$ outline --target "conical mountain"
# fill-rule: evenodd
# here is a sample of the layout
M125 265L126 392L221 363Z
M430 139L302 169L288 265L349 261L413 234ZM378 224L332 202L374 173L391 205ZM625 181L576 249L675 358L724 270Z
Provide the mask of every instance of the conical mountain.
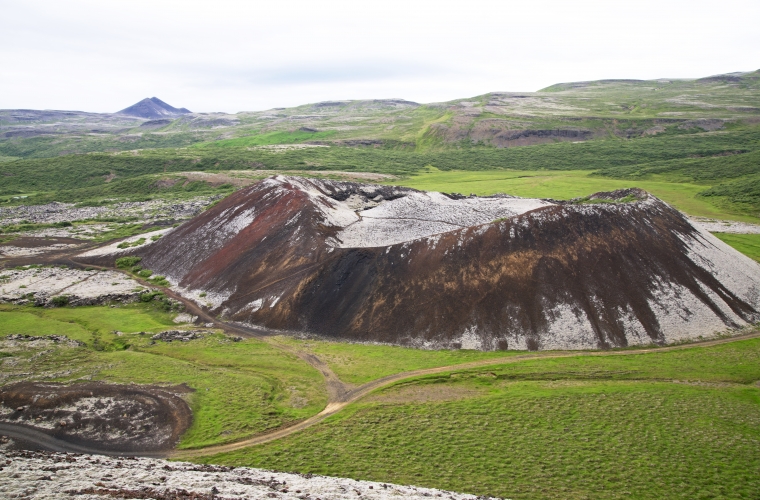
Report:
M155 97L150 98L146 98L118 112L120 114L150 119L173 117L192 113L187 108L176 108Z

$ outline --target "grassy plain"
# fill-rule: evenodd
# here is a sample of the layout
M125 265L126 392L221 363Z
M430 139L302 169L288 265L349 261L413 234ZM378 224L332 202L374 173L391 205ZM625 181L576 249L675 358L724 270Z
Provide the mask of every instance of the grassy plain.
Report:
M397 372L502 357L512 362L410 379L376 392L320 424L278 441L199 461L404 483L514 498L752 498L760 484L756 471L760 465L760 338L706 347L688 346L669 351L620 351L604 357L591 352L560 358L551 352L533 353L534 358L516 359L520 352L424 351L396 347L275 338L273 342L317 354L345 381L358 384ZM18 350L1 341L3 384L23 379L57 381L92 379L117 383L186 384L195 390L188 398L194 413L194 424L181 440L180 448L194 448L241 439L318 413L326 403L325 385L319 373L293 355L257 339L237 342L217 333L192 342L150 343L150 336L134 332L163 330L171 324L171 316L149 302L123 307L37 308L5 305L0 307L0 339L8 333L65 334L88 343L86 347L47 346Z
M512 498L753 498L760 486L756 471L760 464L760 389L753 383L760 378L760 341L750 340L727 345L621 356L534 360L407 381L385 389L318 425L282 440L228 454L204 458L203 462L253 466L428 486Z
M417 174L392 183L419 189L446 192L459 192L465 194L489 195L497 193L505 193L522 197L552 198L565 200L588 195L600 191L609 191L622 188L637 187L647 190L680 210L692 215L723 219L747 221L759 221L758 217L736 213L715 205L708 199L697 196L706 189L706 185L686 182L671 182L663 178L629 179L616 179L594 175L594 171L477 171L435 171L429 168L427 172Z
M709 193L711 205L722 206L719 211L755 217L760 206L760 185L753 182L760 173L756 154L760 147L760 126L747 126L736 130L643 137L634 139L606 138L578 143L565 142L521 147L500 148L466 145L456 148L419 150L400 147L353 147L337 146L283 150L278 151L242 146L237 143L256 139L243 138L199 144L189 148L172 148L113 153L100 153L22 160L0 163L0 174L5 179L0 191L0 203L17 204L23 201L18 196L28 196L23 203L41 203L49 201L97 201L105 199L143 199L153 197L179 197L209 193L228 193L234 188L228 185L215 186L196 180L170 183L160 182L191 171L218 172L233 170L318 170L363 171L408 176L435 169L460 175L465 172L483 172L501 176L505 172L519 171L527 175L561 172L585 172L586 177L592 171L609 182L587 180L586 186L642 184L646 182L688 200L703 191ZM703 204L695 204L693 209L710 212ZM558 193L568 190L568 186L557 185ZM560 197L547 188L544 195ZM450 191L462 191L462 187L451 187Z
M202 460L208 463L232 464L433 487L515 499L700 498L753 498L759 485L757 475L760 414L757 389L739 387L716 389L659 383L603 382L550 383L546 382L455 384L450 389L480 390L486 394L459 400L417 403L383 402L360 404L340 416L281 442Z
M330 368L342 381L354 384L361 384L393 374L426 368L452 365L481 360L524 354L518 351L496 351L486 352L470 350L424 350L395 346L355 344L343 342L309 341L298 340L286 337L279 337L278 342L296 347L300 350L306 351L314 354L327 363Z
M753 259L760 262L760 234L742 234L720 233L712 233L724 242Z

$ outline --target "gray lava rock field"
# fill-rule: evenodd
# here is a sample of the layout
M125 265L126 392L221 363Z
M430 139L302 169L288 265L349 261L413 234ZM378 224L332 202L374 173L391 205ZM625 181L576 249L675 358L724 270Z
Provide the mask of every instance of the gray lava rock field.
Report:
M332 500L349 499L406 499L415 500L435 498L450 500L474 500L487 498L435 489L321 476L283 473L239 467L235 468L142 458L115 458L100 456L24 451L0 451L0 496L7 498L31 498L46 500L74 497L92 499L113 499L199 500L290 499Z

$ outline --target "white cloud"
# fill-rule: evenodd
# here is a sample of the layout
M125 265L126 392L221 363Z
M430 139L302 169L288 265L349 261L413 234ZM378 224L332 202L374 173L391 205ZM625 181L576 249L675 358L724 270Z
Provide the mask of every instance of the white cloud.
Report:
M608 78L696 77L725 72L760 68L760 30L756 30L760 5L757 1L640 1L634 2L584 1L379 1L174 1L0 0L0 108L46 108L116 111L146 96L157 96L170 103L197 111L241 111L293 105L329 99L400 97L421 102L440 101L498 90L536 90L556 82Z

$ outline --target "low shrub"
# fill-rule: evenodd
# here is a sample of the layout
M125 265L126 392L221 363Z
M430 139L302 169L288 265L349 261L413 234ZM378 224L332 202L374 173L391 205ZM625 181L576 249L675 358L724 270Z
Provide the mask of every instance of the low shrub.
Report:
M143 302L149 302L160 296L161 296L162 298L163 294L159 292L148 292L140 295L140 300Z
M157 275L150 278L155 285L162 286L170 286L170 283L164 276Z
M133 242L132 242L125 241L116 246L120 249L135 247L142 245L146 241L145 238L141 238Z
M56 296L51 298L50 302L53 306L58 307L63 307L69 304L69 297L67 296Z
M116 259L115 264L117 268L125 269L130 268L134 266L141 261L141 257L131 256L123 257Z

